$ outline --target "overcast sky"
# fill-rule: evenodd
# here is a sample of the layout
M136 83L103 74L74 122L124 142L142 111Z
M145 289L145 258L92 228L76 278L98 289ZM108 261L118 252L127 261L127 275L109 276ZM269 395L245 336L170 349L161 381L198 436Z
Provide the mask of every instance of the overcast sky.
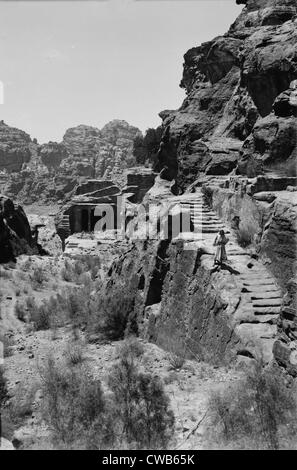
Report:
M7 123L24 130L41 143L50 140L60 141L66 129L79 124L86 124L101 127L113 118L124 119L143 130L159 125L161 121L157 114L164 109L175 109L180 106L184 97L184 92L179 86L182 74L183 55L188 49L225 32L242 9L234 0L155 0L55 1L0 1L0 54L1 60L0 79L4 87L4 103L0 105L0 116Z

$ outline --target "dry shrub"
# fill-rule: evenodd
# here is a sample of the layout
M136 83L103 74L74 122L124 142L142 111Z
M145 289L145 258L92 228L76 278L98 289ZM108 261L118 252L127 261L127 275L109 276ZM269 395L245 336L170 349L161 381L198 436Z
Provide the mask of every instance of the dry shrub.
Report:
M57 447L81 449L100 449L125 448L129 449L152 448L166 448L171 438L174 428L174 415L170 408L169 399L165 393L160 379L149 374L144 374L139 371L135 363L136 358L141 352L135 342L130 341L123 343L120 353L120 359L112 368L108 378L109 391L104 395L100 381L96 379L85 364L71 364L67 361L58 363L50 355L40 373L42 379L44 400L43 407L45 411L44 417L53 432L53 437Z
M7 382L6 378L4 374L4 370L2 366L0 366L0 413L1 411L3 406L7 399Z
M102 339L115 340L123 339L128 324L129 316L134 311L134 296L127 285L122 285L114 292L104 293L104 291L98 293L97 299L92 306L88 323L88 330L89 334L98 334L102 336Z
M106 448L111 448L115 439L113 433L107 404L102 389L100 381L93 378L90 371L80 365L75 367L68 367L64 364L58 364L50 355L43 369L40 371L43 385L45 413L45 419L53 432L53 437L58 446L70 448L91 448L95 449Z
M90 255L82 255L77 257L77 259L71 261L67 259L65 260L65 264L61 272L62 278L67 282L71 282L80 284L84 284L84 281L86 278L87 273L93 282L96 278L97 274L100 267L100 262L99 257Z
M37 267L34 267L32 272L30 276L31 281L34 286L37 287L41 286L47 279L47 275L44 269L40 266L35 266Z
M255 232L256 234L255 229L253 226L246 225L244 226L240 226L236 233L237 241L240 246L244 248L248 247L249 246L253 243Z
M295 448L296 432L296 402L291 389L286 387L284 377L272 370L266 370L258 363L239 383L221 392L213 393L209 402L211 417L210 442L216 442L218 447L256 449L276 449L290 447L292 441Z
M7 334L0 333L0 343L2 343L2 348L3 358L12 356L13 352L13 347L15 344L13 338Z
M109 386L113 393L115 410L118 417L119 432L121 439L129 449L166 449L173 434L174 430L174 416L170 406L170 401L164 390L163 384L159 377L140 372L135 362L135 357L130 347L124 344L121 353L121 358L112 368L108 381Z
M83 345L79 342L69 342L67 347L66 354L66 360L68 365L71 366L75 366L82 363L84 360L84 354Z
M38 382L31 384L27 383L25 384L21 383L17 385L14 391L14 395L9 404L9 415L11 420L15 425L20 426L24 423L26 419L32 415L33 411L33 406L35 398L36 393L40 385Z
M171 337L170 334L163 334L159 336L160 346L167 351L167 359L169 362L171 369L175 370L179 370L183 368L186 360L186 345L184 341L175 337Z

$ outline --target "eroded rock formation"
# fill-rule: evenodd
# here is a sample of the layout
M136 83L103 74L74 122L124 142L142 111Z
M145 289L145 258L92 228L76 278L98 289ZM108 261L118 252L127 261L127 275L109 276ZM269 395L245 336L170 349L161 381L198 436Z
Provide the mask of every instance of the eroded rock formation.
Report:
M166 168L166 175L168 179L176 178L178 187L183 190L203 172L210 174L228 174L236 167L239 159L239 171L244 172L253 171L255 175L261 169L285 162L289 169L296 144L296 121L293 117L296 112L295 91L289 86L297 77L296 17L297 9L296 0L267 0L263 1L249 0L237 2L247 5L226 34L190 50L184 55L184 70L181 85L186 91L187 97L178 111L165 111L159 114L163 120L164 132L159 154L159 169Z
M31 230L27 217L21 206L15 206L12 200L0 195L0 263L7 262L15 259L15 257L23 253L32 253L35 246L34 244L34 240L32 239Z
M63 200L74 188L78 183L91 178L101 178L113 180L119 184L125 185L124 171L136 164L133 154L133 141L136 136L141 134L140 130L121 120L113 120L100 130L94 127L81 125L67 130L61 143L51 142L39 146L36 140L32 141L29 135L2 123L0 127L0 169L6 172L3 177L2 190L8 197L17 198L23 203L30 204L35 202L44 203L51 203Z
M19 172L22 168L23 164L29 161L31 157L30 146L31 140L30 136L23 131L13 127L11 127L4 123L4 121L0 121L0 170L5 170L10 173L11 172Z

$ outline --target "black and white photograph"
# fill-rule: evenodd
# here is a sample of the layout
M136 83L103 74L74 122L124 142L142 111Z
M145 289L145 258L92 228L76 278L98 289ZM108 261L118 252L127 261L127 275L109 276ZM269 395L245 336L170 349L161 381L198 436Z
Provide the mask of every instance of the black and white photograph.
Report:
M87 451L81 461L83 466L116 465L131 468L143 465L163 465L206 466L203 455L236 455L236 451L297 451L297 0L0 0L0 451L72 451ZM14 453L8 455L37 457L43 465L48 461L40 453Z

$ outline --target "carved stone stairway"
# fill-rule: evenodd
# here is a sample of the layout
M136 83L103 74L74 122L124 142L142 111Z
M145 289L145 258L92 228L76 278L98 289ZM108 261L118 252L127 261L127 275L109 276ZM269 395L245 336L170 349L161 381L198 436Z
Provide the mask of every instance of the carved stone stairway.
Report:
M282 298L282 293L275 280L271 274L261 262L252 258L250 254L238 244L236 237L231 228L219 218L219 216L204 203L201 191L192 194L188 194L175 198L183 210L190 210L191 217L194 227L194 233L185 233L181 238L188 240L192 250L194 246L203 246L207 254L214 256L215 249L213 245L214 239L219 230L223 228L229 240L227 247L228 265L237 273L233 277L240 293L240 302L234 314L235 332L241 337L246 338L247 345L251 346L253 341L261 345L263 359L267 362L272 358L272 348L277 330L276 323L281 310ZM242 355L250 356L251 347L237 352Z

